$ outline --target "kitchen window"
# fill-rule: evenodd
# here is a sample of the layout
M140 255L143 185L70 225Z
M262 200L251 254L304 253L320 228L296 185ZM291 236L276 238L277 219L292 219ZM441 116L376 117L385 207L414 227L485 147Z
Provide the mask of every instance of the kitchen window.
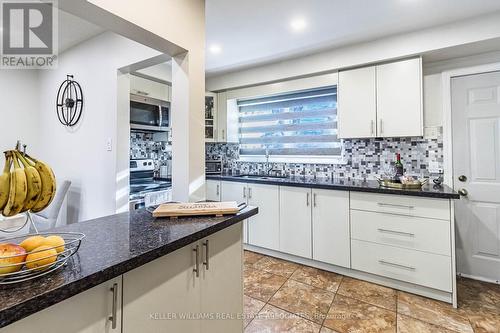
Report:
M238 116L239 126L240 159L258 161L263 159L268 151L271 161L294 162L325 162L339 161L341 156L341 142L337 137L337 90L335 86L311 90L284 94L268 97L241 100L237 102L239 112Z

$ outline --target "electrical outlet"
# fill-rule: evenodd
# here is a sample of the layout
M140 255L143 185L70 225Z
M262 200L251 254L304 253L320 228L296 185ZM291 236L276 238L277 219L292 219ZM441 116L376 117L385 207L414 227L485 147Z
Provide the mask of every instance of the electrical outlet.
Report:
M429 161L429 172L432 173L438 174L443 172L443 170L444 169L440 168L439 163L435 161L431 161L430 163Z
M108 138L106 142L106 150L108 151L112 151L112 139L110 138Z

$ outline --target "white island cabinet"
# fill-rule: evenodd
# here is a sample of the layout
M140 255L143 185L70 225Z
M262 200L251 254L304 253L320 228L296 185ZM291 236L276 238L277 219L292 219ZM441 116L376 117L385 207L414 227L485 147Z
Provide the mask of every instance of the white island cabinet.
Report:
M123 333L175 332L194 333L243 332L242 314L243 310L242 257L242 240L241 224L239 223L197 242L196 242L129 272L123 275Z
M26 332L49 333L120 333L122 327L121 304L122 278L120 276L63 301L14 323L10 325L0 329L0 333L17 333Z

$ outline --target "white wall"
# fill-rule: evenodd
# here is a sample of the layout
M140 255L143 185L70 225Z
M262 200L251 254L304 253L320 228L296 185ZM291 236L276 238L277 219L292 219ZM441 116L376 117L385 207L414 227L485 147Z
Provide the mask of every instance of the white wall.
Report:
M125 181L117 182L117 175L128 175L128 163L124 165L123 158L124 151L128 156L128 137L122 133L128 133L128 108L123 110L118 114L117 94L118 90L118 69L136 62L158 55L156 51L110 32L106 32L82 43L75 47L59 55L59 65L57 69L40 71L39 76L39 135L39 156L52 166L57 178L72 180L72 186L68 198L68 220L72 222L80 221L115 213L123 204L117 203L117 193L125 189L117 189L117 184L129 183L127 177ZM57 89L67 74L73 74L75 80L79 82L83 90L84 102L83 116L79 124L74 128L68 129L61 125L57 119L54 104ZM106 145L109 139L112 143L112 150L107 152ZM117 156L119 146L122 155Z
M175 110L172 116L173 130L173 144L172 148L173 158L172 174L173 182L173 199L180 201L188 200L195 201L205 198L205 173L204 160L205 156L204 133L205 58L205 0L150 0L146 7L143 1L131 0L90 0L89 2L119 17L153 33L164 40L184 48L187 52L176 52L168 45L164 45L165 52L173 56L172 67L172 110ZM163 43L159 40L155 43L146 44L161 50ZM139 30L126 36L135 38L140 36ZM120 29L120 33L127 33L126 29L122 30L121 25L116 25L115 29ZM144 40L152 41L154 36L146 39L143 35ZM82 0L78 0L79 4L86 5ZM89 21L94 18L89 16Z
M3 152L9 149L13 149L18 139L24 144L28 144L28 152L36 156L38 155L39 141L38 143L39 124L38 126L39 115L38 111L39 107L38 94L34 93L38 90L38 74L36 70L0 70L0 170L3 170L5 160Z

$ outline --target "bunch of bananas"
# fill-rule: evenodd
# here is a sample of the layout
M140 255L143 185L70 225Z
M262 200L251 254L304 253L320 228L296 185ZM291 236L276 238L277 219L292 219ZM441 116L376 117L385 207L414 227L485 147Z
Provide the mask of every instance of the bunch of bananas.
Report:
M17 150L4 151L6 161L3 172L0 176L0 213L7 217L13 216L26 211L38 212L44 209L50 204L56 193L56 182L54 174L51 168L45 163L41 161L24 154Z

